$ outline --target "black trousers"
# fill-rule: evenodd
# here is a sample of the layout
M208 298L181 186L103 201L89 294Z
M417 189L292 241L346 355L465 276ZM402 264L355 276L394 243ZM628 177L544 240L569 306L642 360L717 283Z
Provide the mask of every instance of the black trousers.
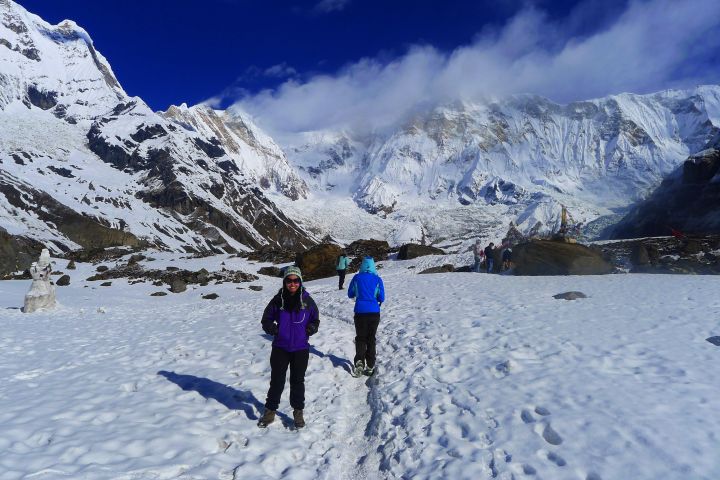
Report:
M375 366L376 360L376 334L380 319L380 313L356 313L354 317L354 321L356 332L355 344L356 348L356 353L353 363L354 364L359 360L364 360L366 367L370 368Z
M271 377L270 386L265 404L265 408L271 410L277 410L279 406L280 400L285 384L288 365L290 368L290 403L293 409L304 409L304 399L305 388L304 379L306 370L308 365L309 353L308 349L293 352L289 352L273 346L270 359L271 369Z
M339 289L342 289L343 287L344 282L346 274L346 270L337 270L338 275L339 277L339 281L338 286L339 284Z

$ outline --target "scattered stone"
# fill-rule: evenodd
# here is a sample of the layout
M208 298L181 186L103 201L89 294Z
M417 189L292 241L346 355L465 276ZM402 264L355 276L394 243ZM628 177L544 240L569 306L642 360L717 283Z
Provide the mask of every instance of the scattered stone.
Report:
M108 281L106 282L104 282L100 284L100 286L107 287L112 285L112 282Z
M130 280L129 285L133 285L139 283L145 283L145 280L143 279L139 279L137 280L131 281Z
M573 300L583 298L587 298L587 297L584 293L577 291L569 291L571 292L566 292L554 295L553 298L558 299Z
M66 274L62 276L57 280L56 285L61 286L66 286L70 284L70 276Z
M105 272L109 270L109 267L105 265L102 265L97 267L96 271L100 273Z
M720 336L714 336L706 339L706 341L707 341L716 346L720 346Z
M76 269L76 265L74 260L70 260L66 268L71 270L75 270Z
M168 295L168 293L163 291L157 291L159 292L155 292L151 294L149 295L151 296L164 296Z
M174 293L181 293L187 290L187 285L185 281L178 279L174 280L173 280L171 284L170 291Z
M178 271L181 269L178 267L172 266L168 266L167 265L166 270L172 272Z
M164 284L162 280L158 280L154 282L151 284L154 286L163 286L163 284Z
M210 293L212 294L203 295L202 298L204 299L213 300L219 298L219 295L215 293Z
M261 291L263 290L263 286L259 285L251 285L248 287L250 290L257 291Z

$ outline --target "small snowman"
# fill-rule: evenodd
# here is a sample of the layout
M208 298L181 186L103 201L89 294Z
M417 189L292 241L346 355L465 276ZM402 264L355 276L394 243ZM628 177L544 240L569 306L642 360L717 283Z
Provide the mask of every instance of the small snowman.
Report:
M30 268L30 273L33 279L30 289L25 297L23 312L27 313L31 313L40 309L50 309L56 306L55 288L50 281L50 276L52 269L50 262L50 255L48 249L43 249L37 262L33 263Z

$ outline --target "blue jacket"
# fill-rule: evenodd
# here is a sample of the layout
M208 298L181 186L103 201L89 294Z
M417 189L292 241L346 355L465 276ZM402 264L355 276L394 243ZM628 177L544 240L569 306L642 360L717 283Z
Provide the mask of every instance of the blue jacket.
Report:
M356 298L354 313L380 313L380 305L385 299L385 295L383 281L376 272L374 260L370 257L364 257L358 273L354 275L348 288L348 298Z
M282 290L271 300L265 309L261 322L264 331L270 334L270 327L273 323L277 324L278 332L274 337L272 345L289 352L309 349L308 334L306 330L308 324L314 324L316 331L319 324L319 314L317 306L308 292L303 289L301 294L302 302L299 310L286 310L283 305Z

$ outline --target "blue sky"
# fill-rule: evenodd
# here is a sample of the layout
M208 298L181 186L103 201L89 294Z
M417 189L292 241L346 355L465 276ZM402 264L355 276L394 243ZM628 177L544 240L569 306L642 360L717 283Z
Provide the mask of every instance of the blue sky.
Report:
M165 109L172 104L205 102L224 108L235 103L273 133L302 131L337 126L355 127L392 124L415 107L460 99L467 100L518 93L536 93L560 102L587 99L625 91L639 93L720 81L720 3L716 0L591 0L580 1L520 0L325 0L295 1L259 0L17 0L23 7L54 24L68 17L86 29L110 64L128 94L142 97L153 109Z

